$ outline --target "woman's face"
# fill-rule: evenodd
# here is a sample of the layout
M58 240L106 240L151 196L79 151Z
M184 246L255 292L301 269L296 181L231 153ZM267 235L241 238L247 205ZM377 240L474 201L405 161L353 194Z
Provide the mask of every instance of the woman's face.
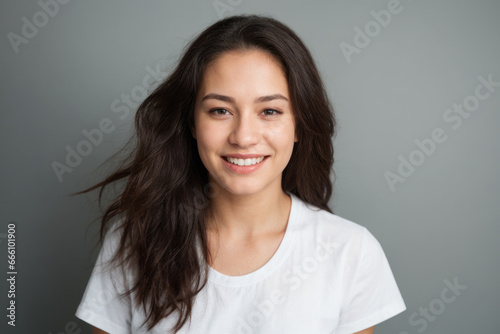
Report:
M295 140L295 123L286 78L279 64L268 53L256 50L239 51L225 52L214 60L206 69L196 101L192 133L196 139L200 157L209 174L209 181L214 183L235 195L247 195L269 190L281 189L281 174L290 160Z

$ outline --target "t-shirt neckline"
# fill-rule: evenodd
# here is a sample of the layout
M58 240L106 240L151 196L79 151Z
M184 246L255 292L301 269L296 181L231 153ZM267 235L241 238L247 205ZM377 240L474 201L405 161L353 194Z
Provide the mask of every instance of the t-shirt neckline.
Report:
M208 281L220 285L231 287L239 287L254 284L260 281L272 273L281 263L285 259L292 248L292 245L296 237L297 228L301 221L300 216L301 203L299 198L292 193L287 193L291 198L291 205L287 227L281 242L278 248L270 260L266 262L263 266L252 272L241 276L231 276L223 274L208 266Z

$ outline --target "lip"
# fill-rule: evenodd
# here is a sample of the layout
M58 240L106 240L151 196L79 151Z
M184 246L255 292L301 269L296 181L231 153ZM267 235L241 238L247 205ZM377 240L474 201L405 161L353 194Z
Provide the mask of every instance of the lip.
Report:
M241 159L255 158L264 157L262 156L266 157L268 155L258 154L226 154L228 155L223 155L223 157L231 157Z
M252 173L259 169L267 160L269 156L264 156L264 160L259 163L254 165L246 166L241 166L233 164L225 160L224 157L231 157L243 159L262 157L264 155L253 155L249 154L245 155L241 154L235 154L233 155L229 155L221 156L221 158L225 166L231 171L238 174L247 174Z

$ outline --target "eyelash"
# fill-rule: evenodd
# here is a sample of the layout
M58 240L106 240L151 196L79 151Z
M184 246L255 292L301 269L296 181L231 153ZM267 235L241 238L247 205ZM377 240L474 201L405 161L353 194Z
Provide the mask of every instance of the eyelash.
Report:
M269 109L264 109L264 111L271 111L275 112L271 115L268 116L281 115L282 113L282 112L278 110L274 109L267 108ZM227 109L223 108L212 108L214 109L210 109L209 112L211 114L216 114L217 111L223 110L227 111ZM219 115L218 113L217 115Z

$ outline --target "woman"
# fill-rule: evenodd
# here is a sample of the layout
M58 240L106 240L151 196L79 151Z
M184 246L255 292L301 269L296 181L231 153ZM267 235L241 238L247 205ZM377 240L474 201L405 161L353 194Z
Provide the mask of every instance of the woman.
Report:
M95 333L373 333L373 326L403 311L405 307L383 251L376 239L363 227L333 214L327 205L332 191L330 176L333 159L332 139L335 123L331 106L310 53L293 31L274 19L252 15L229 17L210 26L190 44L173 73L139 106L135 121L137 135L136 148L127 164L103 181L85 191L102 188L123 178L125 189L102 216L101 238L106 234L101 252L76 315L94 326Z

